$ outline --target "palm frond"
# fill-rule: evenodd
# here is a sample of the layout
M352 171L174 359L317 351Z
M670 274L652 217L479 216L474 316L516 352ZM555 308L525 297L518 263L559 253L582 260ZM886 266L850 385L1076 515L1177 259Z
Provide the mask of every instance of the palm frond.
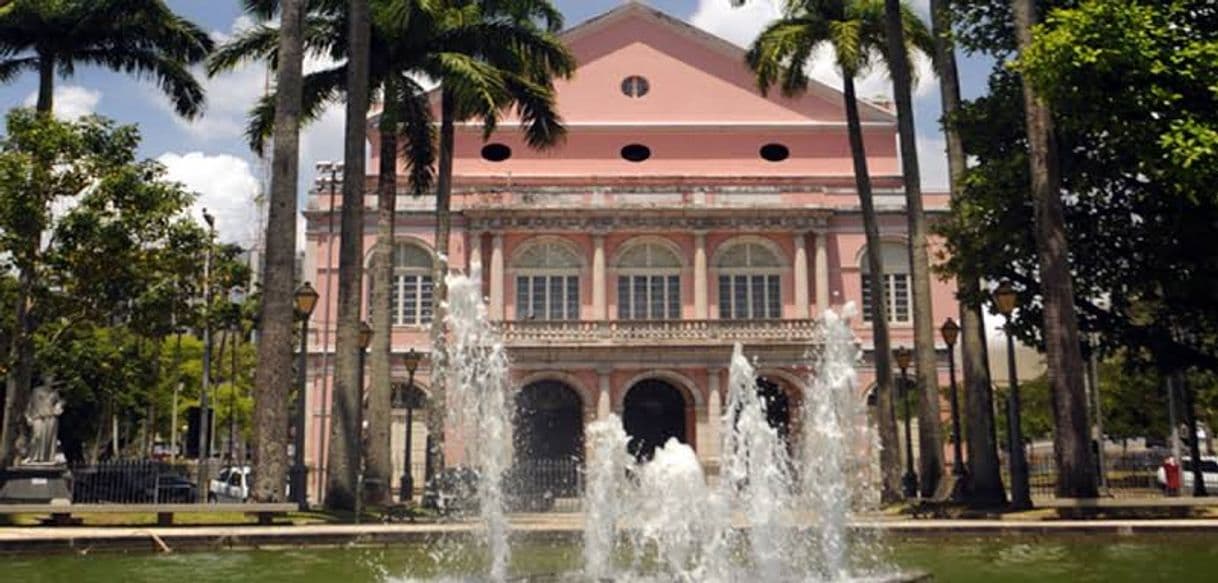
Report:
M505 82L521 120L526 143L533 149L546 149L557 145L565 139L566 131L557 110L553 87L521 76L512 75L505 77Z
M204 91L198 82L182 62L149 50L131 50L125 51L98 49L74 53L75 61L96 65L141 77L151 77L162 91L169 97L179 115L191 119L202 113L205 101Z
M409 171L409 181L413 194L417 196L429 191L434 181L434 166L436 155L436 131L428 92L414 80L402 75L393 85L395 93L387 97L397 100L401 121L400 125L404 139L400 150L400 154Z
M346 64L341 64L330 68L305 75L302 80L302 106L300 124L304 126L316 120L324 111L327 106L338 99L346 82ZM252 152L263 153L265 146L265 140L272 135L274 127L276 92L272 92L259 99L249 113L245 135Z
M807 58L817 45L830 40L825 24L818 19L806 17L779 20L772 23L765 28L751 46L746 54L746 62L756 75L758 87L763 94L767 94L770 88L783 78L785 70L792 68L804 69L807 65Z
M18 75L24 71L31 71L37 69L39 60L37 57L23 57L0 61L0 85L11 81Z

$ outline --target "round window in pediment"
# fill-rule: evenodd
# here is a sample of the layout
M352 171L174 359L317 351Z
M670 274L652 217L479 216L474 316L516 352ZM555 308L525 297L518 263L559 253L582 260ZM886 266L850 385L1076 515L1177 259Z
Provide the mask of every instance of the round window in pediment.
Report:
M501 143L492 143L484 146L481 151L482 158L491 162L503 162L511 157L512 151L510 147Z
M622 93L627 96L633 98L640 98L646 95L650 89L648 79L637 75L632 75L623 80L621 86Z
M638 163L645 161L651 157L651 151L647 146L639 144L631 144L622 148L621 153L621 157L628 161Z
M765 160L771 162L780 162L790 158L790 152L788 147L782 144L774 143L764 145L760 149L760 156Z

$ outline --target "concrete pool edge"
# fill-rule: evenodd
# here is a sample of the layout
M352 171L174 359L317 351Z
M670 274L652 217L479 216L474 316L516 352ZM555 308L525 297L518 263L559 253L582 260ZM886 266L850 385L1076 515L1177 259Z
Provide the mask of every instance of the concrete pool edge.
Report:
M361 546L427 542L437 538L470 535L478 530L475 523L449 523L445 524L367 524L329 525L126 527L0 527L0 556L11 555L104 552L162 552L174 550L270 549ZM852 527L858 530L877 530L900 537L1050 535L1112 535L1121 536L1170 533L1185 534L1218 534L1218 519L1149 519L1145 520L1061 520L1026 522L991 520L892 520L855 522ZM536 540L578 540L582 535L582 524L569 518L564 520L534 520L513 524L513 536Z

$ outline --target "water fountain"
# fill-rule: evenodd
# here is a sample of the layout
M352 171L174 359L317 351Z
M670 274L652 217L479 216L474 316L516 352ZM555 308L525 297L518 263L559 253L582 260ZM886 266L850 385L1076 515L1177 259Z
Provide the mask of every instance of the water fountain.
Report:
M801 400L800 435L793 447L767 419L767 403L757 389L757 373L739 344L734 348L721 428L721 470L716 482L707 477L693 449L673 438L655 450L653 459L640 463L626 451L628 438L618 417L611 415L588 425L583 572L575 580L735 581L747 578L763 581L839 581L873 579L883 570L867 562L870 554L852 546L847 527L852 514L875 500L874 440L858 390L855 366L861 353L848 323L852 305L841 314L825 312L819 345L811 356L813 371ZM509 554L503 480L511 459L513 407L509 406L510 370L502 340L487 318L476 273L472 278L457 276L448 278L450 422L464 435L468 462L478 470L480 512L491 557L490 580L505 581ZM614 558L631 556L624 567Z
M481 275L475 272L468 276L447 276L448 294L446 322L449 334L447 379L451 388L448 398L448 424L464 436L467 460L478 472L477 489L480 515L491 557L490 578L499 582L506 578L509 555L508 530L503 483L512 455L512 429L514 408L509 405L510 375L509 362L499 333L489 321L481 293Z

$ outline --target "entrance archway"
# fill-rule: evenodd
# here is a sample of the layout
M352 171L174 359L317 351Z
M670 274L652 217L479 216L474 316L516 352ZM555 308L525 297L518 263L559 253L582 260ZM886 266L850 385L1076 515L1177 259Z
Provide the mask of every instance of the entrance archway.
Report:
M652 458L656 449L674 437L684 443L688 443L687 422L686 415L687 403L681 391L669 383L658 379L646 379L632 386L623 399L623 422L626 433L630 436L627 448L631 454L642 460L648 460Z
M583 460L583 404L579 394L565 383L551 380L543 380L526 386L516 394L516 424L514 435L516 460Z
M583 433L583 403L577 391L561 381L543 380L525 386L516 395L516 412L513 436L515 454L512 472L509 476L509 489L515 509L534 511L548 510L556 498L579 496L579 476L584 456Z

